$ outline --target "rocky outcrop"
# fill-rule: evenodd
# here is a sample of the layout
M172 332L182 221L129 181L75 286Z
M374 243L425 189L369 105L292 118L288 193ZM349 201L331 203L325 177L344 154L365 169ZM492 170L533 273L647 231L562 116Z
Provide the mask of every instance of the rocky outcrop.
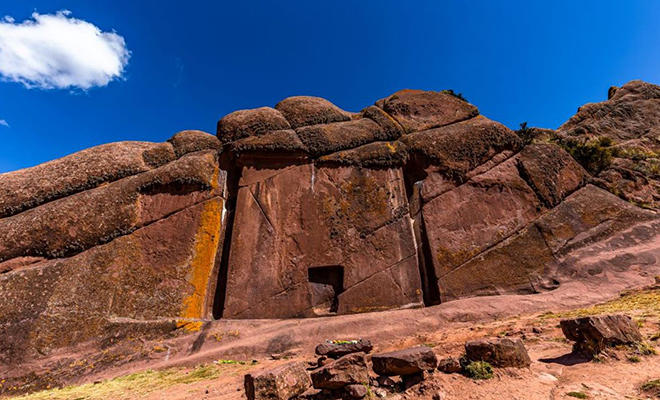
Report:
M98 173L98 168L111 169L95 163L106 163L107 147L87 150L86 154L101 154L83 162L80 154L51 162L66 171L81 164L87 168L74 169L70 176L62 177L61 186L71 189L72 193L0 219L0 307L1 363L16 365L27 359L47 355L60 348L91 341L101 346L149 329L155 334L164 335L177 329L196 330L210 314L221 254L225 200L225 172L220 169L217 150L206 150L215 138L195 133L181 145L181 134L175 137L175 148L187 148L177 160L171 144L118 144L110 147L129 151L117 153L115 167L136 148L140 159L131 175L112 181L105 175ZM0 180L11 182L20 179L29 182L55 172L38 167L2 175ZM169 157L145 167L143 152L167 148ZM100 177L108 180L102 185L73 187L72 182L92 182ZM39 186L27 186L33 190L42 190ZM54 180L48 188L56 186Z
M163 335L199 329L213 319L286 318L324 316L426 306L467 297L521 293L531 294L554 289L567 280L607 274L608 269L644 268L638 257L656 261L657 248L647 244L658 227L658 213L638 206L654 207L654 178L656 114L660 115L656 86L633 81L617 90L607 102L586 106L557 131L540 130L528 137L480 115L476 107L450 92L400 91L356 113L346 112L326 100L306 96L287 98L275 106L234 112L219 120L216 136L197 131L181 131L164 143L124 142L95 147L36 167L0 175L0 225L0 313L0 361L14 364L51 355L59 348L87 343L100 347L148 327ZM615 142L598 141L615 160L596 172L580 146L605 136ZM601 267L583 267L582 257L602 257ZM630 152L638 147L647 152L643 157ZM344 355L340 350L329 349L327 354Z
M639 205L656 209L660 208L660 142L658 138L660 134L660 87L641 81L632 81L619 88L611 88L607 101L587 104L581 107L576 114L557 130L559 137L567 146L575 148L578 155L600 155L595 172L601 185L616 194Z
M608 315L592 316L570 319L566 319L559 321L562 331L568 340L575 342L575 349L586 353L593 356L608 347L613 347L619 345L631 345L642 342L643 338L637 326L630 316L619 314Z

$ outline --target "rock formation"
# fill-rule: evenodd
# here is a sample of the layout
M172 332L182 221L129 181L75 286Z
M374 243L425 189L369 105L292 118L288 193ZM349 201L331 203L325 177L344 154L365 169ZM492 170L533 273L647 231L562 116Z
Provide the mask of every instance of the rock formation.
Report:
M49 355L60 348L91 342L97 349L132 335L164 335L173 331L196 331L211 319L286 318L323 316L425 306L472 296L536 293L554 289L565 280L601 274L608 268L626 269L659 248L651 244L660 228L658 217L658 123L660 112L660 87L633 81L617 90L607 102L586 106L556 131L545 130L530 143L503 125L480 115L476 107L448 93L402 90L357 113L345 112L324 99L300 96L286 99L274 106L233 112L218 121L217 137L198 131L182 131L164 143L123 142L99 146L25 170L0 175L0 363L11 365ZM592 146L594 139L620 150L600 169L587 171L575 158L590 167L581 146ZM626 257L607 256L601 270L582 270L580 259L646 243L650 245ZM630 154L633 148L644 149L643 159Z

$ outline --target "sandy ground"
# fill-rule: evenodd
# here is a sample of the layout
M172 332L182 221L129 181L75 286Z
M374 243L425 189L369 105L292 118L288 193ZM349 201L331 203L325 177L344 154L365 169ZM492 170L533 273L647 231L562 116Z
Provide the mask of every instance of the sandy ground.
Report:
M634 363L627 360L632 353L628 350L615 350L598 362L585 360L571 356L571 345L564 340L556 318L540 318L536 315L488 323L473 327L462 327L419 337L411 337L403 339L393 347L425 344L433 347L439 357L460 354L465 341L474 338L499 336L522 337L534 363L529 369L497 369L493 380L476 381L457 374L450 375L437 372L424 384L426 388L423 394L413 390L409 393L391 395L386 398L413 399L432 399L434 393L441 393L443 399L467 400L472 399L505 399L518 400L541 399L573 399L566 394L579 391L592 399L643 399L650 398L639 391L640 385L648 380L660 378L660 356L640 356L641 361ZM139 398L155 400L162 399L192 400L197 399L244 399L243 388L243 373L265 369L286 361L266 360L260 360L256 366L245 368L228 368L218 379L171 387ZM660 331L660 324L656 316L645 321L642 331L647 337ZM313 360L312 354L303 354L290 359L308 361ZM537 334L532 332L532 327L542 330Z

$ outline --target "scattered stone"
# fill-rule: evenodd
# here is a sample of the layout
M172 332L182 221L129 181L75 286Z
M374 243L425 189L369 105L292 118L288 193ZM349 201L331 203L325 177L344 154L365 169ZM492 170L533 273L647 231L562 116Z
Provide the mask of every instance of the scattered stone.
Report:
M256 375L246 374L244 383L246 395L249 400L287 400L303 393L310 387L312 383L302 363L298 362L292 362L270 370L264 371Z
M361 352L366 353L370 353L373 348L373 346L370 340L366 340L358 339L360 340L346 341L327 341L317 346L315 350L316 354L318 355L336 359L348 354Z
M465 344L466 356L469 361L484 361L496 367L511 367L522 368L531 366L531 360L523 343L520 339L499 338L497 339L485 339L470 341Z
M591 355L597 354L606 348L619 345L629 345L643 341L643 338L632 318L626 315L615 314L616 315L590 316L572 319L567 319L560 321L560 325L565 336L568 340L575 342L574 350Z
M384 398L386 397L388 393L383 389L379 388L374 390L375 395L380 398Z
M352 385L347 385L345 388L346 391L351 397L356 398L363 398L368 394L368 390L367 386L360 384L350 384Z
M342 357L335 361L311 373L311 377L313 382L313 386L318 389L338 389L350 384L360 384L369 382L366 357L365 353L353 353Z
M453 373L459 373L463 370L459 358L451 356L446 358L439 360L438 370L444 373L450 374Z
M436 356L430 348L426 347L416 347L388 353L376 354L372 356L373 369L377 374L386 376L399 375L409 375L419 373L423 371L433 370L437 367L438 361Z

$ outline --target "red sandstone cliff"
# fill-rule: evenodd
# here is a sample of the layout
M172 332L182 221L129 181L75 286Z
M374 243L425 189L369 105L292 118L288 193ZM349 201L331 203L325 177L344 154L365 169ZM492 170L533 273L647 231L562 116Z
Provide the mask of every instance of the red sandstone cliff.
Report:
M402 90L357 113L346 112L323 99L308 97L287 98L275 106L234 112L219 120L217 137L197 131L180 132L165 143L122 142L100 146L31 168L0 175L0 362L9 367L48 356L60 348L83 345L98 349L116 343L129 336L155 337L198 329L210 319L281 318L309 317L427 306L467 297L504 294L531 294L554 289L567 281L656 262L660 257L658 208L660 87L633 81L616 90L608 101L585 106L556 132L543 129L531 143L504 126L480 115L476 107L448 93ZM606 158L593 170L585 148ZM596 254L611 254L608 262L595 265L585 261ZM647 244L643 253L634 249L641 243Z

